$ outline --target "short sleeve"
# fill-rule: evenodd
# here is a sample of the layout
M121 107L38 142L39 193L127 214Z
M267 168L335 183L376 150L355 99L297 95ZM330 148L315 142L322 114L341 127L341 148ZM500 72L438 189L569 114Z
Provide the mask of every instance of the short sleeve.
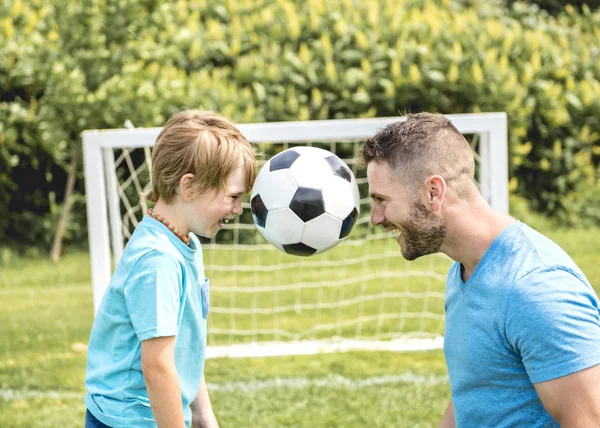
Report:
M138 260L124 286L124 292L125 300L131 321L136 334L140 341L157 337L172 336L177 334L179 314L181 302L182 288L182 272L178 263L174 258L156 251L152 251Z
M507 340L521 357L526 370L532 383L539 383L567 375L600 364L600 323L598 299L591 287L576 275L565 269L548 267L533 271L517 283L512 291L507 303L506 320L506 332Z

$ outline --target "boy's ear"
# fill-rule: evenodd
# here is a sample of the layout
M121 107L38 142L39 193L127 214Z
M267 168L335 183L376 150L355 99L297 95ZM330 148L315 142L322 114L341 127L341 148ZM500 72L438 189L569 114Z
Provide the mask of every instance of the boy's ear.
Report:
M192 197L192 190L191 192L193 181L194 175L190 173L186 173L180 178L179 185L179 190L183 200L187 202L191 201Z

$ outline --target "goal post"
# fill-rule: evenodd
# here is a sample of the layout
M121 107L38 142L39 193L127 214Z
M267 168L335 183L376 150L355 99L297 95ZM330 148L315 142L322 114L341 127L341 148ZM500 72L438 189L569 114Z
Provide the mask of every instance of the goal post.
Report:
M388 124L403 119L399 117L239 124L238 128L264 155L259 161L259 166L276 152L295 145L312 145L330 150L346 161L355 173L361 194L361 211L359 220L349 238L337 247L323 254L307 258L289 256L279 252L262 238L252 222L248 198L243 201L244 213L211 240L203 239L206 275L211 279L211 314L209 318L209 357L228 356L232 357L303 354L355 350L421 350L441 348L443 343L445 274L450 262L446 257L438 255L426 256L414 262L403 261L394 238L388 233L372 227L369 222L370 208L365 171L356 168L353 156L364 140ZM98 308L114 269L133 230L145 213L147 206L140 193L149 185L151 165L151 149L161 127L83 131L82 137L94 314ZM477 178L483 196L497 211L508 212L508 163L507 118L505 113L445 115L469 139L475 153Z

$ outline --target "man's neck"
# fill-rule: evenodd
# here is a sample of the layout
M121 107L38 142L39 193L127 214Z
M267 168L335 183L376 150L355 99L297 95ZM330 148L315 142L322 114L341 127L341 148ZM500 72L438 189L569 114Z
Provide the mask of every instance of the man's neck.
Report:
M450 215L447 224L447 236L441 250L451 258L462 264L461 273L464 282L470 277L478 264L492 243L501 232L513 223L515 219L506 214L495 212L485 203L471 206L467 209L463 207Z

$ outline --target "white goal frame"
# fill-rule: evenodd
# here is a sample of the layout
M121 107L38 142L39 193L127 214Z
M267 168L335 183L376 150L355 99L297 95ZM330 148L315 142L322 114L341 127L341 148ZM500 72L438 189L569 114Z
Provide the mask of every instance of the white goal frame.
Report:
M162 128L136 128L132 129L89 130L82 133L89 244L94 313L96 312L110 280L113 269L112 264L117 262L123 250L123 238L119 234L120 227L109 227L109 222L119 221L120 208L114 175L104 173L114 167L113 149L124 148L139 148L152 146ZM479 134L479 180L482 195L495 210L508 213L508 158L507 117L504 112L491 113L446 115L462 134ZM384 118L328 120L242 124L237 126L251 143L271 142L338 141L360 141L373 135L387 124L403 119L398 116ZM206 356L251 356L308 354L352 350L413 350L438 349L442 347L443 338L439 337L434 340L426 339L379 341L347 340L341 342L303 341L301 347L294 343L284 346L279 343L256 343L239 345L209 346Z

